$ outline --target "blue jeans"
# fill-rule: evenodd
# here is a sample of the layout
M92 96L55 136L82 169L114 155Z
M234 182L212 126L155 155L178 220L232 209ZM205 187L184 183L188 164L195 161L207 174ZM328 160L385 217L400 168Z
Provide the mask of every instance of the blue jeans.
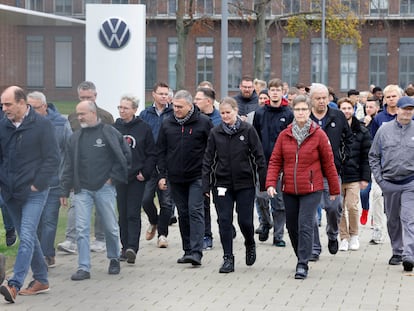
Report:
M114 185L104 184L98 191L92 191L84 189L74 195L74 202L76 217L77 243L79 257L78 258L78 269L90 272L91 265L90 262L90 247L89 243L91 218L94 205L95 205L97 214L99 214L103 227L105 235L108 259L118 259L120 254L119 237L119 229L115 209L116 191Z
M205 229L204 218L204 200L202 190L201 178L194 181L186 183L171 183L171 192L178 211L180 232L182 240L182 245L183 249L186 254L194 254L201 257L202 255L204 233Z
M0 207L2 214L3 222L5 231L7 232L13 230L13 231L15 230L13 222L11 218L3 200L2 196L0 194Z
M40 221L37 231L38 236L44 256L51 257L55 257L55 251L54 244L55 240L59 214L60 202L60 187L55 187L50 189L46 203L43 210Z
M362 209L367 210L369 210L369 199L371 188L371 182L369 182L367 187L364 190L360 190L360 194L361 204Z
M10 200L7 204L7 208L17 231L20 241L18 250L14 266L14 276L8 281L9 286L13 286L20 290L28 273L29 267L31 267L33 274L33 278L44 284L48 284L48 276L47 267L36 232L47 197L49 190L38 192L31 192L27 200L23 203Z

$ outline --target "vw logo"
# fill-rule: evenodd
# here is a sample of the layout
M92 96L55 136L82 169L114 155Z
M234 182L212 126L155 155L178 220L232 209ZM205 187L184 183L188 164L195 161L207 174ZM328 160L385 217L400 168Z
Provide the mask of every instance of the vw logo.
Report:
M102 24L99 33L99 38L103 45L110 49L119 49L123 47L127 44L130 37L130 32L127 24L122 20L118 18L109 18Z

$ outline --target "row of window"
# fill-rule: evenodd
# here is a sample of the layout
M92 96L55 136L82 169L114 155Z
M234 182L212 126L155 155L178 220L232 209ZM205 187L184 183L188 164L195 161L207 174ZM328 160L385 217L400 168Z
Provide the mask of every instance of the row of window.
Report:
M45 61L44 40L43 36L27 36L27 87L44 87L44 73ZM56 36L55 41L55 87L72 87L72 36ZM371 38L369 48L369 83L382 86L386 85L388 51L387 40L382 38ZM300 57L300 43L298 39L282 39L282 68L281 76L282 80L294 85L299 82L307 82L307 77L301 76L299 63ZM214 74L216 70L213 60L215 55L213 38L196 38L196 61L195 86L205 79L214 83ZM357 58L357 49L351 45L342 45L340 51L340 90L344 91L357 88L358 63ZM229 38L228 49L228 89L232 91L237 90L242 75L243 53L243 43L241 38ZM414 80L414 38L401 38L399 48L399 84L403 87ZM323 82L328 81L328 57L324 57L323 76L321 76L321 61L322 47L320 39L316 38L311 41L311 67L309 81L316 82ZM146 53L146 72L145 81L146 89L152 89L153 85L158 81L157 72L158 51L156 38L147 38ZM176 76L175 65L177 57L177 38L169 38L168 45L168 73L168 84L175 89L176 85ZM272 64L271 43L268 39L265 50L265 80L270 79ZM326 55L328 55L328 44L326 41L325 46Z
M127 4L131 1L125 0L113 0L109 1L95 0L82 0L81 11L78 12L73 0L54 0L54 9L55 14L64 15L84 15L84 9L86 4L91 3L98 3ZM280 9L271 8L267 13L269 16L296 13L302 10L314 10L319 8L321 0L312 1L304 7L303 1L299 0L283 0L283 4ZM147 13L150 15L166 15L175 16L177 9L177 0L167 0L162 1L163 5L161 5L161 1L151 0L142 0L137 2L147 5ZM216 0L197 0L195 6L196 14L206 14L211 15L216 13L221 7L222 0L218 1L216 5ZM369 0L369 14L374 16L381 15L387 15L389 12L389 0ZM406 15L414 13L414 0L400 0L400 15ZM44 11L44 0L26 0L26 8L31 10ZM350 9L358 14L360 11L360 0L341 0L342 4L349 7ZM238 8L239 0L229 0L229 11L230 15L239 16ZM253 9L253 0L252 7L248 9Z
M294 85L299 82L324 82L328 81L328 57L324 57L323 75L321 75L322 44L319 38L312 39L310 53L311 58L310 77L301 76L299 63L300 59L300 39L289 39L285 38L282 42L282 69L281 76L282 80ZM369 48L369 84L385 86L387 82L387 67L388 53L387 40L382 38L371 38ZM217 69L213 65L214 53L213 38L196 38L196 59L195 86L205 79L214 83L214 73ZM340 51L340 90L345 91L358 88L357 82L358 72L358 58L357 49L352 45L342 45ZM234 91L238 89L242 73L243 56L242 38L229 38L228 49L228 91ZM399 84L403 87L414 80L414 38L401 38L399 49ZM146 89L150 89L158 81L157 74L157 60L159 56L157 52L157 38L147 38L146 53ZM177 38L168 38L168 84L174 89L176 85L176 76L175 65L177 57ZM271 72L272 64L271 43L268 39L265 50L265 80L269 80L271 74L280 74ZM328 42L325 42L325 55L328 55Z

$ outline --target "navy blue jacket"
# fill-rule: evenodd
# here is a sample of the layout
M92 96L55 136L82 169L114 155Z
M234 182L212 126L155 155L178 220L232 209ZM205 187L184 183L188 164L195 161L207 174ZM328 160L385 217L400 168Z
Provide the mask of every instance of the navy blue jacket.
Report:
M379 112L371 122L371 135L372 139L373 139L380 126L385 122L388 122L396 118L396 114L394 115L389 114L387 111L387 104L385 104L384 107L383 111Z
M293 114L290 108L286 106L274 107L266 105L256 110L253 121L253 125L257 132L262 143L264 153L267 164L268 163L280 132L287 128L287 127L293 120Z
M6 203L11 200L19 201L22 204L26 201L31 191L31 184L40 191L46 190L50 185L51 180L58 170L60 161L58 145L53 126L50 121L38 114L30 107L29 113L24 118L20 126L17 129L10 120L4 117L0 121L0 185L3 198Z
M139 114L140 118L148 124L151 128L153 135L154 141L157 142L159 131L159 130L164 119L168 118L169 116L173 114L173 109L169 106L166 107L160 115L158 115L156 111L154 106L149 106L151 107L148 107Z

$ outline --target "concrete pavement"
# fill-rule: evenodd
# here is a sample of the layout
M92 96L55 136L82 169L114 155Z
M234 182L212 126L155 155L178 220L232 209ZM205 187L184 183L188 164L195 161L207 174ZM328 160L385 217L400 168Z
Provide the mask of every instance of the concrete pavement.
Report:
M177 258L182 256L178 225L170 226L169 245L168 249L157 249L155 237L153 241L145 241L145 234L142 235L141 247L135 265L121 263L121 274L115 276L107 274L108 262L104 253L92 253L92 262L91 279L78 282L71 281L70 276L77 268L77 256L58 253L56 258L57 266L49 270L49 278L51 290L47 293L29 297L18 296L15 304L8 304L0 297L0 310L142 310L214 310L345 310L414 310L414 276L403 272L402 266L388 266L388 260L392 254L389 242L379 245L369 245L371 230L369 226L361 226L360 239L361 246L359 251L338 252L335 256L329 254L327 247L327 239L323 226L320 232L323 249L319 262L310 263L309 277L305 280L294 280L296 259L286 232L285 237L288 246L284 248L272 247L270 238L266 243L257 242L257 262L251 267L247 267L244 262L245 251L242 237L237 225L237 236L234 242L235 262L235 273L219 274L218 270L222 262L222 250L219 238L215 215L212 215L213 223L214 249L204 252L201 268L194 268L190 265L176 263ZM26 280L26 285L31 279L31 273Z

